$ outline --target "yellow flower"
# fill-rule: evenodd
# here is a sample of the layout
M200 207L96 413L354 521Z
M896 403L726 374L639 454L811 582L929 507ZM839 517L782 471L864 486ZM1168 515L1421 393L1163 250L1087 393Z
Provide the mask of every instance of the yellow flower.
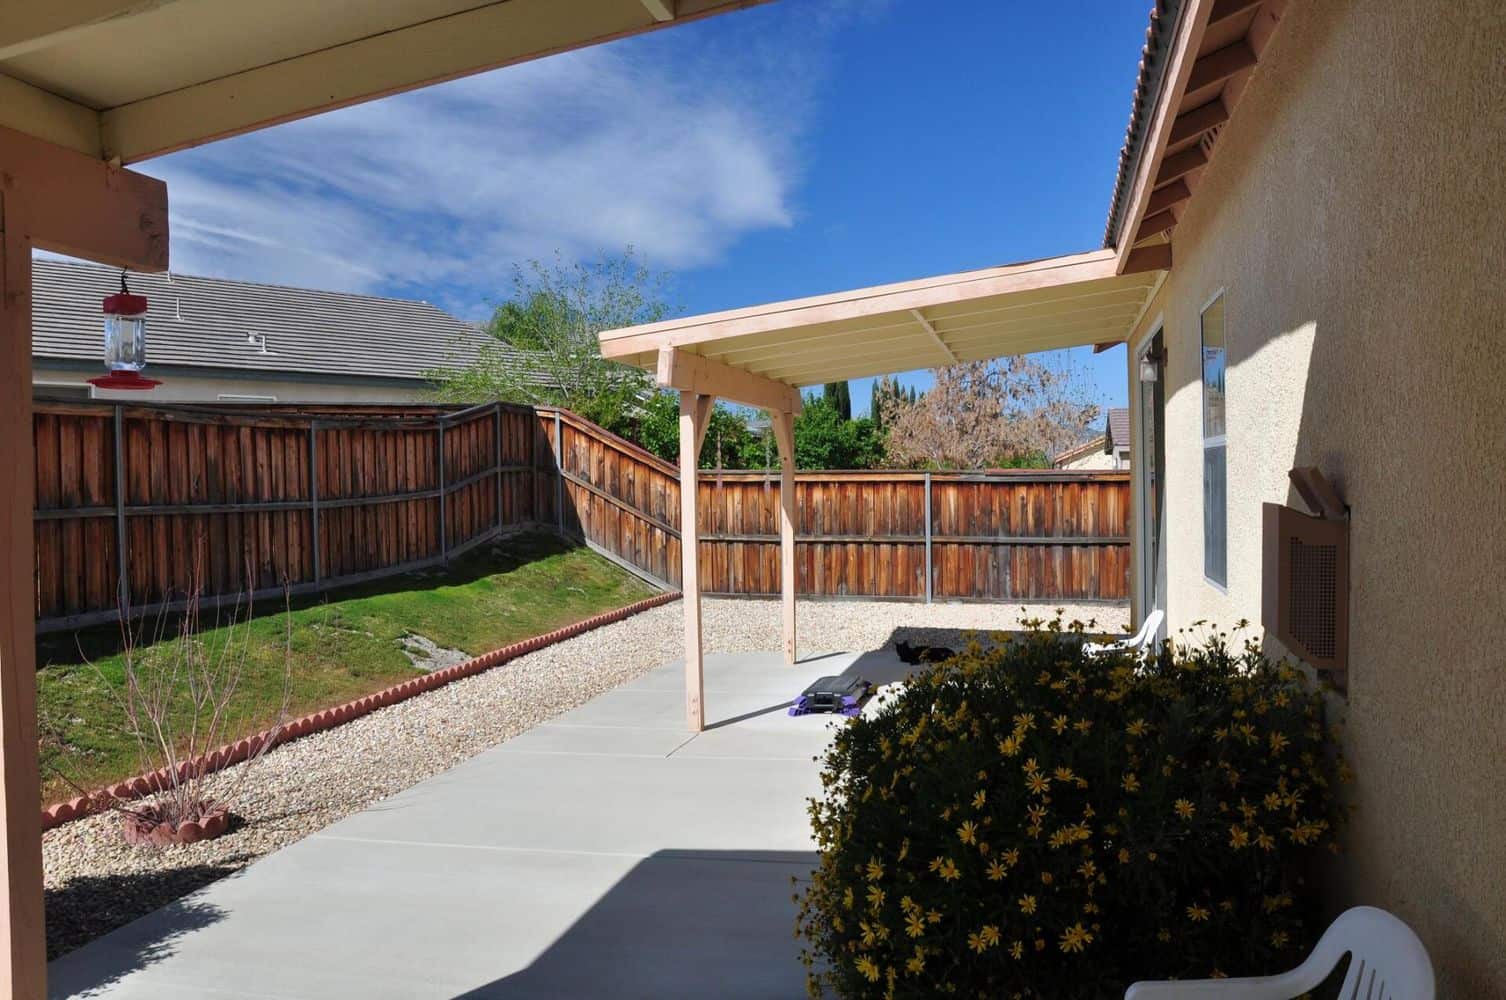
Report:
M973 844L976 840L976 824L970 820L966 820L957 828L957 834L960 840L966 844Z
M1285 735L1279 732L1271 732L1269 739L1270 752L1273 755L1279 754L1289 745L1289 741Z
M917 938L923 935L925 927L925 922L923 916L919 913L912 913L906 917L906 934L913 938Z
M1004 737L999 741L998 746L1000 752L1003 756L1010 757L1015 756L1019 751L1021 747L1021 739L1016 736Z
M961 873L951 858L946 858L940 867L939 874L942 879L948 881L954 881L961 878Z
M1255 839L1257 846L1266 851L1273 851L1277 845L1274 837L1260 828Z
M1043 794L1049 789L1050 779L1038 773L1027 775L1026 782L1027 789L1034 794Z
M997 945L1000 940L1000 933L998 927L990 924L982 927L979 933L985 943L991 947Z
M870 886L866 894L870 907L875 910L881 907L885 899L885 891L881 888L877 886Z
M1022 895L1019 900L1019 907L1022 913L1029 914L1033 914L1037 908L1037 902L1035 896L1031 895Z
M1077 870L1084 879L1091 880L1095 878L1098 872L1096 865L1093 861L1089 860L1083 863Z
M1157 932L1157 939L1163 943L1168 943L1171 939L1171 934L1169 930L1163 928Z
M968 946L977 953L981 953L986 950L987 946L980 935L976 931L968 934Z
M934 925L940 922L942 918L942 913L933 909L927 912L927 922Z
M1285 948L1288 942L1288 936L1285 931L1277 930L1272 933L1270 937L1270 942L1276 949L1281 949Z
M859 958L856 963L856 970L871 982L877 982L880 977L880 971L877 965L870 959L865 956Z
M1069 718L1065 715L1055 716L1052 722L1052 729L1058 736L1064 733L1069 724Z
M1086 945L1092 943L1093 935L1086 930L1080 922L1064 930L1059 941L1059 947L1065 953L1083 952Z
M972 800L972 805L974 809L982 809L986 801L986 790L980 789L975 794Z
M987 871L987 879L994 881L999 881L1006 877L1007 871L1006 867L995 860L989 864Z
M1237 825L1230 826L1230 847L1236 850L1241 849L1249 844L1249 834L1244 828Z
M1009 953L1014 959L1019 960L1023 958L1024 948L1022 941L1017 940L1010 945Z
M1184 798L1182 799L1177 799L1174 804L1174 810L1183 820L1190 820L1195 812L1195 806L1188 800Z
M1018 849L1011 848L1003 852L1001 857L1005 864L1011 867L1018 863L1020 854Z
M1076 776L1074 772L1068 767L1057 767L1054 772L1055 780L1062 782L1076 782Z
M923 952L918 947L916 952L906 963L907 971L913 974L918 974L923 971L925 963Z
M1040 881L1045 885L1050 885L1054 882L1054 877L1052 873L1048 871L1042 871L1040 874Z
M868 861L865 867L866 878L870 881L876 881L882 878L884 871L883 865L876 857Z
M1127 732L1130 736L1137 737L1142 737L1148 732L1149 726L1142 717L1129 724L1127 728Z
M1210 910L1198 904L1194 904L1186 908L1186 912L1189 919L1194 922L1203 922L1208 920L1211 914Z
M1117 854L1118 861L1122 864L1130 863L1131 857L1130 851L1126 848L1120 848Z
M1080 733L1085 735L1090 731L1093 724L1091 719L1083 719L1073 724L1074 728Z
M1137 792L1140 788L1140 783L1138 778L1132 771L1124 775L1121 783L1124 790L1128 792Z

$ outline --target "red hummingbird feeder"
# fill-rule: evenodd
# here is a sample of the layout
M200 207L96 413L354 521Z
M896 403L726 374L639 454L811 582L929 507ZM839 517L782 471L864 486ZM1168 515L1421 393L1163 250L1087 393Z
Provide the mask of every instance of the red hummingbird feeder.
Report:
M103 299L105 362L108 374L86 380L97 388L113 390L149 390L162 383L140 374L146 366L145 340L147 297L129 292L124 270L121 275L121 291Z

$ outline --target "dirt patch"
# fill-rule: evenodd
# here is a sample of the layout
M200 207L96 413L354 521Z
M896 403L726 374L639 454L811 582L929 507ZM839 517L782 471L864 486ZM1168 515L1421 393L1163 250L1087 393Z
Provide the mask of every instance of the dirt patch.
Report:
M469 659L469 655L463 651L441 646L427 637L420 634L408 632L399 640L402 651L416 669L427 673L457 665Z

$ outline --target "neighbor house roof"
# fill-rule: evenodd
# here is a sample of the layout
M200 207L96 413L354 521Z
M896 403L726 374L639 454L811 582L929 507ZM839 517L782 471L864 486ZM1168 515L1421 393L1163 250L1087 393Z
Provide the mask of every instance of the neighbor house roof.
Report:
M1100 434L1081 443L1059 453L1053 459L1053 466L1057 468L1063 468L1069 463L1087 455L1102 451L1107 451L1104 435Z
M749 5L760 0L382 0L378 2L280 0L22 0L4 3L0 26L0 125L103 159L128 163L329 109Z
M132 274L128 278L131 291L149 298L147 353L149 365L235 370L247 374L291 373L335 377L423 380L430 369L465 366L493 339L477 327L425 302L168 273ZM120 271L88 264L37 258L33 263L33 356L38 358L102 363L102 298L119 288Z
M1104 450L1109 453L1120 447L1129 448L1131 439L1130 434L1129 408L1109 408L1108 413L1105 434L1103 438Z

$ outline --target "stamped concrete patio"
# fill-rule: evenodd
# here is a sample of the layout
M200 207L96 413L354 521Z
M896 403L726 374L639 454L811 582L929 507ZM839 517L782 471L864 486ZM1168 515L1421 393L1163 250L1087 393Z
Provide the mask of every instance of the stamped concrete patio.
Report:
M815 863L805 801L819 789L816 757L831 737L830 716L788 717L788 701L814 678L851 669L878 683L902 675L904 667L889 652L816 656L789 668L776 653L718 654L705 659L707 731L692 737L683 730L683 667L671 663L339 823L52 963L49 979L53 996L310 998L349 997L797 997L805 993L795 940L791 877L804 878Z

